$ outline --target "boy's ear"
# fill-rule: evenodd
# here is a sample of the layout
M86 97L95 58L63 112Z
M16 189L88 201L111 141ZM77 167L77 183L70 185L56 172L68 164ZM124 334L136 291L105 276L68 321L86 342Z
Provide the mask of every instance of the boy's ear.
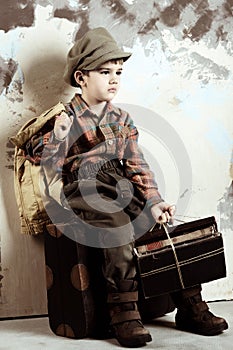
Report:
M81 85L81 87L84 83L84 79L83 74L80 70L78 70L74 72L74 78L77 84Z

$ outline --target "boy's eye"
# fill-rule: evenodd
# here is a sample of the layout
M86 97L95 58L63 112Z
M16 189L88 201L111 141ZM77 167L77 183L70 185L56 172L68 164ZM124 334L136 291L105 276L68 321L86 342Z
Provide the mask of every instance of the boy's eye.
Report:
M106 75L110 74L110 71L108 70L100 70L100 74ZM116 72L116 75L121 75L122 73L122 71L120 70Z

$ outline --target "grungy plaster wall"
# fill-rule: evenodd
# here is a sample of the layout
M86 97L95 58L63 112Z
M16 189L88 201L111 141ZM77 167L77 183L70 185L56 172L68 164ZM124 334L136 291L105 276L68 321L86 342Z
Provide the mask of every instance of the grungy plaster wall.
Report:
M0 2L0 80L1 128L0 132L1 152L0 220L1 224L0 239L0 317L42 314L47 312L46 304L43 247L43 240L20 235L18 216L13 187L13 159L14 149L7 139L16 133L26 120L37 115L59 101L68 101L75 91L64 83L62 77L66 54L75 39L83 34L87 29L102 26L106 27L121 45L134 54L125 65L121 90L115 102L128 108L141 132L140 142L157 177L162 194L167 200L177 203L177 218L188 220L215 215L224 239L228 274L226 278L204 285L204 294L208 300L231 299L233 294L232 214L233 196L232 177L229 171L232 162L233 98L232 94L233 46L233 0L126 0L113 1L109 0L79 0L36 0L10 0Z

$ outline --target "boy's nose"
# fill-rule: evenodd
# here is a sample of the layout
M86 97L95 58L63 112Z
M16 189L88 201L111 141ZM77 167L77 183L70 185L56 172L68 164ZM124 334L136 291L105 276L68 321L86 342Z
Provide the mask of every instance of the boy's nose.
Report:
M119 83L118 82L117 76L113 76L112 78L111 76L110 83L113 84Z

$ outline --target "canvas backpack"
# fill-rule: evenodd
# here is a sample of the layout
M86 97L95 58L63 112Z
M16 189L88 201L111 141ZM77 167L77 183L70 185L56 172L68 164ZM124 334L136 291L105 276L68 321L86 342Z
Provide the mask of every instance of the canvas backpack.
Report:
M20 221L21 233L25 234L36 235L43 233L45 225L52 223L45 209L43 200L41 196L41 191L46 191L46 180L43 184L37 180L40 178L44 179L43 168L39 165L34 164L25 157L25 146L32 136L36 134L43 129L43 130L50 131L53 126L53 119L62 112L66 112L66 106L61 102L60 102L37 117L32 118L25 124L22 127L16 135L10 138L10 141L15 145L14 164L14 185L16 200L18 206Z

